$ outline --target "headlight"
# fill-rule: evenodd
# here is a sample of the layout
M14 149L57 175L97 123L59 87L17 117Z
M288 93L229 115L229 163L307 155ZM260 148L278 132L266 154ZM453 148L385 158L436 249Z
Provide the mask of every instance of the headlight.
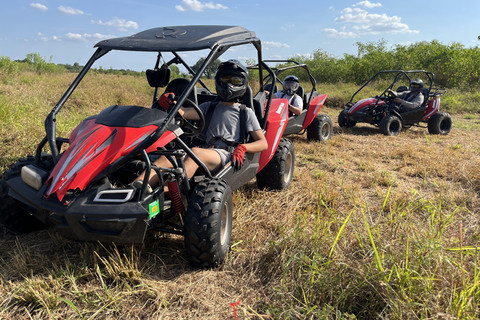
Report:
M37 190L40 190L44 182L48 177L48 173L45 171L39 168L32 165L28 165L21 168L21 177L24 182L28 185Z

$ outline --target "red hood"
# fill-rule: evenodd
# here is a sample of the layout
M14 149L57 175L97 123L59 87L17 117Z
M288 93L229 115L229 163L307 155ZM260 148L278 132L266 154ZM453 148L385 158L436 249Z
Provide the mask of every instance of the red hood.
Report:
M56 165L47 182L49 186L44 197L48 197L55 193L61 202L68 190L82 190L101 172L116 160L130 152L158 128L158 126L152 125L138 128L128 127L114 127L97 124L94 118L85 120L71 134L69 148L65 151L60 160ZM158 147L162 147L175 138L175 134L170 131L166 131L164 135L153 145L148 150L154 150Z
M356 103L348 110L348 114L351 115L355 113L355 112L364 108L367 106L374 105L377 103L377 105L381 105L385 104L385 101L377 99L378 98L366 98L368 99L364 99L360 100ZM378 104L377 102L378 100Z

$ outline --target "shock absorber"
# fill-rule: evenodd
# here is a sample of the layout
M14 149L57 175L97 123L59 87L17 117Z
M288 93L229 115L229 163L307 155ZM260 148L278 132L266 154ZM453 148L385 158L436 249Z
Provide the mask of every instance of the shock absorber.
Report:
M185 211L185 207L183 203L181 195L177 181L173 178L167 182L167 186L170 194L171 202L173 208L175 213L180 213L184 211Z

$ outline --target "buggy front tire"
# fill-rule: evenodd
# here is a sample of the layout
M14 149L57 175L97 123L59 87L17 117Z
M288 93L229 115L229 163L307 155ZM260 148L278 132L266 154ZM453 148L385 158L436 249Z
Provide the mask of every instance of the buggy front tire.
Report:
M232 191L228 183L221 179L215 178L210 179L206 178L195 186L188 204L185 220L185 238L184 238L187 257L195 268L210 268L219 266L224 260L228 252L230 247L232 227L233 211Z
M427 126L428 126L428 130L430 134L435 134L448 135L452 128L453 124L452 118L450 114L445 112L438 112L433 115L433 116L429 118Z
M313 120L311 124L307 128L307 140L324 142L328 141L332 137L333 129L333 124L331 118L327 115L317 115Z
M256 176L257 184L258 188L268 188L278 190L287 189L291 183L293 176L295 161L295 155L294 146L292 142L286 138L282 138L273 157Z
M21 169L25 166L34 164L35 160L34 156L28 156L30 157L20 159L19 161L11 165L11 167L4 173L0 182L0 223L9 230L19 234L23 234L48 228L49 226L33 216L23 207L19 201L13 198L8 195L9 190L6 181L21 175ZM44 169L51 170L53 166L53 163L49 157L41 157L41 164Z
M338 123L340 127L354 127L356 124L356 122L348 119L348 115L347 110L342 110L339 115L338 118Z
M381 133L388 136L396 136L401 132L402 128L402 123L400 119L397 116L392 114L388 114L380 121L379 128Z

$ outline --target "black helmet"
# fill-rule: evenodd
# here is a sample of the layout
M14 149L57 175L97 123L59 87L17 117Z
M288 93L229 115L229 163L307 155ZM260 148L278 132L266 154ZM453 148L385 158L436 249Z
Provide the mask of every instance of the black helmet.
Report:
M419 92L423 89L424 85L424 83L421 79L417 78L414 78L410 83L410 91L415 92Z
M219 97L224 101L232 102L233 101L239 101L246 91L248 86L248 72L247 68L242 65L239 61L234 59L229 60L221 63L218 68L215 77L215 83L216 91Z
M294 94L295 94L299 87L299 79L294 75L289 75L284 79L283 86L283 90L287 95L291 96Z

